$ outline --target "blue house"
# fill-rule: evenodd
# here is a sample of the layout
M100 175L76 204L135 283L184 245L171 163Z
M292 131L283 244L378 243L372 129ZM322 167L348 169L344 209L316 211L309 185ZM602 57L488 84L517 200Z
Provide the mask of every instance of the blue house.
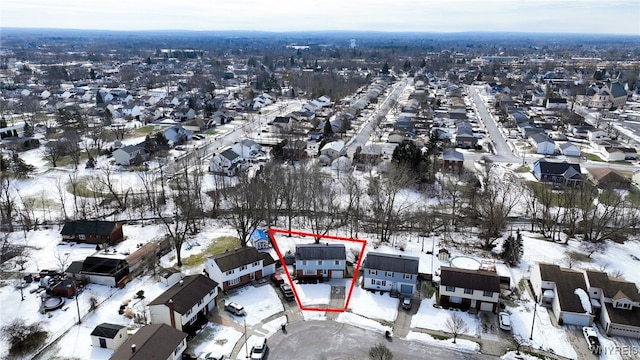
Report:
M269 239L268 235L262 230L260 229L256 229L252 232L251 237L251 241L253 245L254 248L258 250L268 250L269 248Z
M326 279L335 278L344 278L346 273L346 250L344 245L340 244L330 244L305 244L297 245L295 253L295 264L296 276L298 279L303 278L313 278L317 279L322 278Z
M363 284L365 289L399 292L400 294L413 295L416 290L419 264L419 258L408 256L379 253L368 253L363 263Z

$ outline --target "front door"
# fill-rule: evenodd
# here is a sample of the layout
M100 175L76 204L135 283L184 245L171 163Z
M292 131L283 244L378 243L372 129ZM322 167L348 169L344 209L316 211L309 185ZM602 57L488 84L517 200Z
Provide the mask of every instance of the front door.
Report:
M105 338L99 338L99 343L101 348L105 348L107 347L106 340Z

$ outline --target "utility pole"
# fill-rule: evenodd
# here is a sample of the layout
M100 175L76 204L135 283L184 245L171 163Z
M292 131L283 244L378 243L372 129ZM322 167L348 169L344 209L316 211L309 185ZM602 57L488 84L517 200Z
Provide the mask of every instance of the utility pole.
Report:
M532 340L533 338L533 334L535 321L537 308L537 301L534 301L534 312L533 316L531 332L530 337L529 339Z
M245 346L246 358L249 358L248 345L247 333L246 324L246 319L243 319L244 328Z
M73 279L74 283L74 288L75 300L77 309L78 319L78 324L82 323L81 322L81 319L79 307L78 298L77 283L75 278Z

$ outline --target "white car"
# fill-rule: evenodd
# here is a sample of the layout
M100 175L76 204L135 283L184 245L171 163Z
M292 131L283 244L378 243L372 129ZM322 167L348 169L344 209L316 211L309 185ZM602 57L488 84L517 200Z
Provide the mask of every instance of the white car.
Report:
M225 310L230 312L238 316L242 316L246 314L243 306L237 303L233 302L230 302L225 304Z
M597 333L593 327L583 327L582 330L589 349L592 353L596 354L600 354L601 352L601 346L598 338L598 334Z
M510 314L506 312L500 312L498 315L499 321L499 325L500 329L507 331L511 331L511 325Z
M224 355L216 353L210 352L209 353L205 353L201 355L198 358L198 360L225 360L226 358Z
M251 352L250 359L253 360L263 360L265 357L268 351L267 340L265 337L259 337L254 344L253 349L252 347Z

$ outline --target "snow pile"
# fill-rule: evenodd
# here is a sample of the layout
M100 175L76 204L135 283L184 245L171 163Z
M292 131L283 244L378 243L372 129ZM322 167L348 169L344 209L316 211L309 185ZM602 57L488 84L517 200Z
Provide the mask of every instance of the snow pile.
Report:
M509 351L511 352L508 352L499 359L508 360L537 360L540 358L526 354L524 352L520 352L520 354L518 354L514 351Z
M382 320L392 322L396 319L398 311L399 299L395 298L391 298L387 292L383 293L367 291L358 287L355 287L349 304L349 308L352 312L369 318Z
M341 312L335 321L345 323L368 330L384 333L387 331L392 331L392 328L388 326L385 326L377 322L355 314L347 312Z
M463 339L456 339L456 343L453 343L453 338L448 339L444 340L438 340L434 338L428 334L418 332L410 331L406 337L406 340L415 341L419 341L431 345L438 347L443 347L470 352L480 352L480 345L477 343L469 340Z
M411 324L411 328L420 328L433 330L446 331L446 323L452 314L457 314L464 322L467 329L465 335L477 337L479 334L480 322L476 316L463 312L455 312L451 310L447 310L434 307L435 297L421 300L418 312L412 317Z
M305 321L322 320L327 320L326 315L326 313L322 311L316 311L304 310L302 312L303 318Z
M240 323L244 320L249 327L257 324L270 316L285 310L280 299L272 286L261 286L259 287L249 286L242 289L237 294L231 295L227 301L235 302L245 307L246 316L242 317L233 316L234 320Z
M587 293L581 288L577 288L574 290L574 294L575 294L580 298L581 304L583 308L586 313L591 314L591 302L589 297Z

